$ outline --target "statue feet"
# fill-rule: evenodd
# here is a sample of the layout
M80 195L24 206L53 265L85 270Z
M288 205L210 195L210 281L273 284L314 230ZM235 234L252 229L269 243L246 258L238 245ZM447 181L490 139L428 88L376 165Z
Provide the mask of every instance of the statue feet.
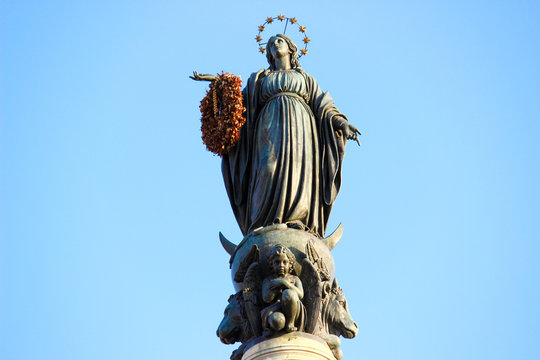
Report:
M292 332L298 331L298 328L293 325L288 325L285 329L285 330L287 333Z
M302 230L306 230L307 229L305 225L300 221L299 220L295 220L286 223L287 227L294 229Z

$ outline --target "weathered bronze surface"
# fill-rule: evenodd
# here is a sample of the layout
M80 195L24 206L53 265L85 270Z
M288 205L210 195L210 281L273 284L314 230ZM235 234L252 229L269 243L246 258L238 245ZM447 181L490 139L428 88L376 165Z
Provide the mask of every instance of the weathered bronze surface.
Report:
M330 251L340 239L343 231L341 224L331 236L324 238L330 212L341 186L341 171L347 138L358 142L359 132L335 106L329 94L321 90L314 78L300 67L297 46L286 35L277 35L270 38L266 50L269 68L252 74L243 91L246 122L241 130L239 141L222 160L222 171L225 185L235 217L245 238L237 246L220 234L222 245L231 256L230 263L233 283L237 293L231 296L217 333L223 343L230 344L240 341L243 345L232 354L231 359L240 359L247 348L263 339L297 331L313 334L325 340L337 360L342 357L338 336L353 338L358 330L348 311L346 300L334 277L334 263ZM192 79L202 81L215 81L215 75L193 73Z

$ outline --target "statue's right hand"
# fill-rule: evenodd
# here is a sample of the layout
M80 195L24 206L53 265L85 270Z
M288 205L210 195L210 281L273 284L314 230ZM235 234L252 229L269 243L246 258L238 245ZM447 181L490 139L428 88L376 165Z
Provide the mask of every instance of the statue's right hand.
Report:
M216 80L216 76L215 76L211 74L198 74L195 70L193 73L193 76L188 76L192 79L198 81L209 81L211 82Z

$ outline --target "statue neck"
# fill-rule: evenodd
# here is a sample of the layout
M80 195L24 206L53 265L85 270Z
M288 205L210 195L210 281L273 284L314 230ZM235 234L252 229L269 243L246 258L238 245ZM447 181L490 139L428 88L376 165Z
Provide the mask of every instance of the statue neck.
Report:
M275 65L275 69L278 70L290 70L291 68L290 56L285 56L283 57L274 59Z

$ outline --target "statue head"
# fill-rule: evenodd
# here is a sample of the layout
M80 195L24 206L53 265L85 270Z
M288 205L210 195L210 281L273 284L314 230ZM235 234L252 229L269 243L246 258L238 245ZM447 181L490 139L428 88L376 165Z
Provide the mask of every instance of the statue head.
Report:
M294 255L288 248L278 244L273 247L270 251L269 258L269 262L271 269L272 273L279 276L283 276L287 274L295 274L294 265L296 260Z
M298 49L294 42L287 36L282 34L278 34L273 36L268 40L266 48L266 54L268 62L270 66L270 70L275 70L275 60L272 54L272 46L276 39L283 39L287 45L289 49L290 59L291 68L299 68L301 67L299 63L298 54Z

